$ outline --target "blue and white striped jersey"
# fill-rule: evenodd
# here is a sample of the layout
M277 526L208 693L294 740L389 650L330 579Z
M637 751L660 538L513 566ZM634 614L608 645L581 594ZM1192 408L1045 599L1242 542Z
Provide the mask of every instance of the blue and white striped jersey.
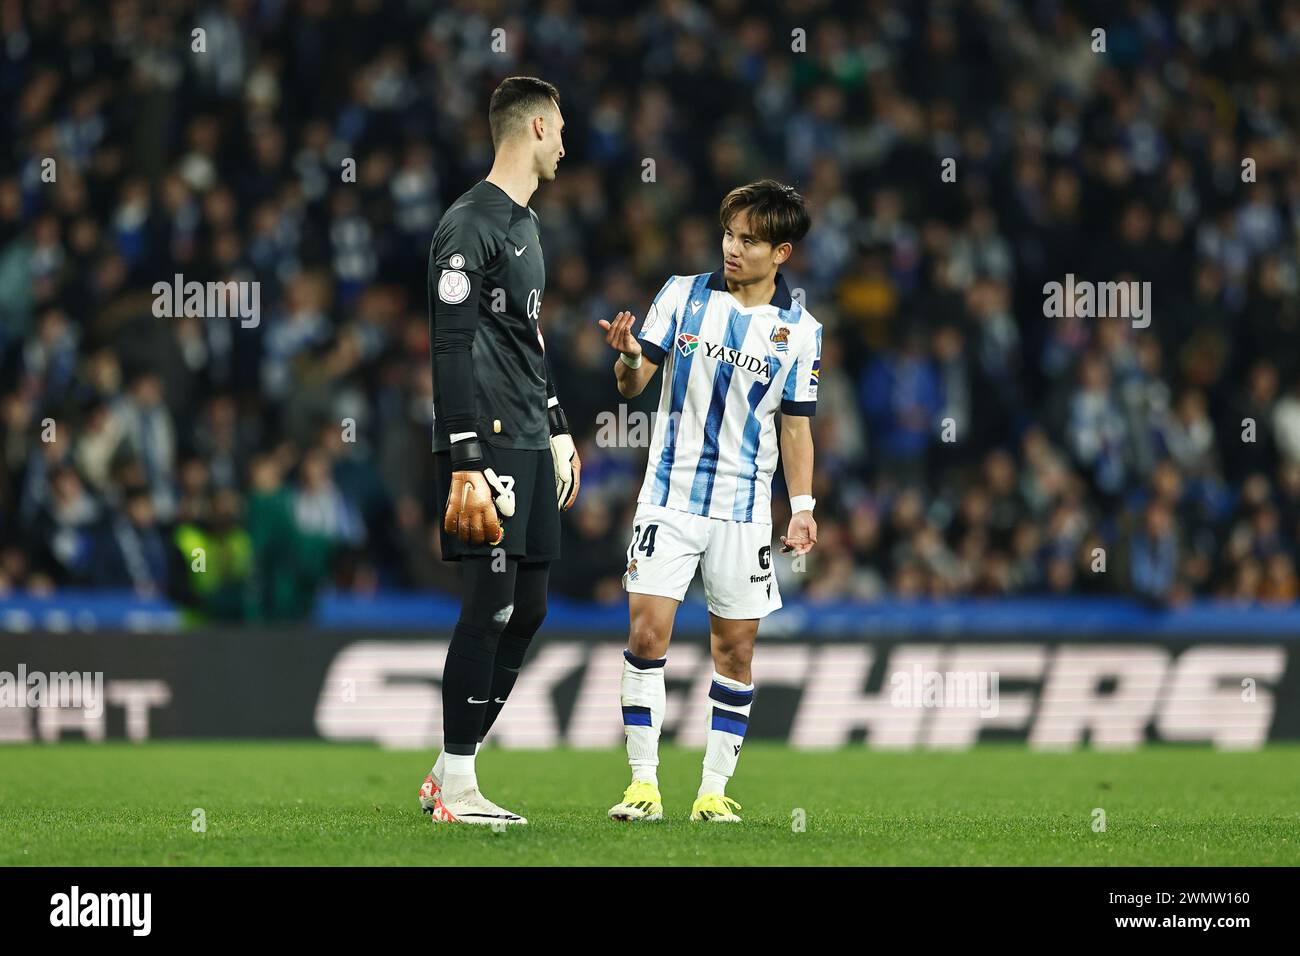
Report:
M771 524L770 483L780 454L775 413L805 416L815 415L823 328L800 303L793 301L784 278L779 272L772 302L744 309L728 290L721 272L709 274L671 277L656 296L638 336L646 357L663 367L663 383L646 472L638 500L712 518Z

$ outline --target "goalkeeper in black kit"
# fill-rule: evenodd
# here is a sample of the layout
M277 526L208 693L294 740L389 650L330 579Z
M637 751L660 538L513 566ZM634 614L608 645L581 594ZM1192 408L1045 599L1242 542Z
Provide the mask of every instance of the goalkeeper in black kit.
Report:
M420 806L438 822L526 824L526 819L489 801L478 790L474 755L508 698L531 640L546 615L549 565L560 557L559 510L571 507L579 491L580 463L552 380L539 321L546 273L536 215L527 205L539 183L552 181L564 152L558 90L550 84L532 77L506 78L492 95L488 115L496 155L489 175L454 202L439 222L432 244L428 271L434 399L433 441L443 557L460 563L463 602L442 675L444 747L420 791Z

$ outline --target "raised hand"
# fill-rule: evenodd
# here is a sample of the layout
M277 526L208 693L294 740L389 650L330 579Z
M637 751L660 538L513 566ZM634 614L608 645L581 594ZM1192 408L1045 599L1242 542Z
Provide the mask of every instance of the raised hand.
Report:
M613 348L631 357L639 356L643 351L632 330L637 320L633 313L626 311L622 311L617 314L612 322L602 319L597 322L606 332L607 343Z

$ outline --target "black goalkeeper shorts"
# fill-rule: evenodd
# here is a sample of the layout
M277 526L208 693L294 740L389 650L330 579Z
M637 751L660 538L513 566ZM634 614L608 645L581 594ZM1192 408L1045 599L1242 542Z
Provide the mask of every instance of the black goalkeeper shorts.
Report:
M452 472L449 452L435 452L437 517L444 560L457 560L466 556L493 556L496 548L503 548L507 556L532 562L555 561L560 558L560 523L551 450L524 450L493 447L484 442L482 446L484 458L483 468L490 467L500 476L510 475L514 478L515 512L509 519L498 515L505 535L497 547L486 544L477 546L463 543L456 534L446 532L444 522L451 484Z

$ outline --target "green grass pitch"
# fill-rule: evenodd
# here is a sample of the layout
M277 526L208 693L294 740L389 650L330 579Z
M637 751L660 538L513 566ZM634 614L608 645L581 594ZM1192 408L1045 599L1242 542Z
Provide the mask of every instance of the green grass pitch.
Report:
M1197 747L1156 746L1128 753L1035 753L1016 745L984 745L962 753L883 753L862 747L814 754L755 741L747 746L729 791L744 805L742 825L693 824L686 820L698 780L701 752L665 747L660 770L666 818L657 824L615 823L604 816L627 782L621 751L483 752L478 763L484 793L529 817L531 825L496 833L486 827L434 825L417 808L416 793L433 755L318 743L155 742L0 746L0 865L45 865L1295 865L1300 864L1300 811L1294 782L1300 778L1300 746L1275 746L1253 753L1220 753ZM195 809L206 817L206 833L193 831ZM1095 809L1105 811L1105 832L1094 831Z

